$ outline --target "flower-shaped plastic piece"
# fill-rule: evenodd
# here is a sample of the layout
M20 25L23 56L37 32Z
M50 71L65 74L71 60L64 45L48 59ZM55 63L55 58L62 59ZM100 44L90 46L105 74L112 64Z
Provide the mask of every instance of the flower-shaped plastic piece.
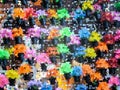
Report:
M57 18L57 16L58 18L57 13L55 9L48 9L47 12L49 18Z
M111 12L113 19L113 20L118 21L120 21L120 12L112 11L114 12Z
M102 11L101 6L99 4L95 4L93 5L94 9L94 13L96 11Z
M96 90L110 90L109 86L107 82L99 82L99 85Z
M19 28L14 28L12 31L12 35L14 38L19 36L23 36L23 31L21 27Z
M91 1L87 0L89 1L84 1L82 5L82 10L89 10L87 9L93 10L94 9Z
M57 47L58 52L61 53L69 53L69 49L68 46L67 46L64 44L58 44Z
M65 75L59 74L56 79L58 83L58 87L62 89L63 90L67 90L71 88L73 83L74 83L74 79L73 78L69 79L69 81L66 80L64 76Z
M19 73L15 70L7 70L5 74L7 77L8 78L12 79L16 79L19 78Z
M97 47L95 47L95 50L100 50L102 52L108 52L108 48L106 44L107 43L101 42L99 42Z
M66 8L62 8L62 9L57 10L58 18L61 19L65 18L69 18L70 16L67 9Z
M115 76L113 76L109 79L109 83L111 86L116 85L116 86L120 85L120 81L119 77Z
M25 13L23 9L21 8L14 8L13 12L13 16L12 14L13 18L24 18L25 17Z
M76 19L80 18L81 19L85 18L86 14L85 15L85 11L81 10L81 8L77 8L74 12L74 17L73 15L74 19Z
M50 40L58 37L59 35L60 37L59 31L57 29L53 28L49 33L48 40Z
M54 56L59 54L56 47L48 47L46 52L48 52L46 53L50 56Z
M0 31L0 38L8 38L13 39L11 30L6 28L2 29Z
M41 90L52 90L52 86L49 84L45 82L41 84Z
M75 35L71 35L70 38L71 39L70 43L67 44L69 45L74 44L79 45L80 43L80 38L79 37Z
M108 62L111 68L117 68L118 67L117 60L117 59L113 57L109 59Z
M91 58L92 59L96 57L97 56L95 50L92 48L87 48L85 51L85 56L83 57L87 58Z
M1 74L0 75L0 88L4 88L4 86L5 86L9 83L8 80L8 79L5 75Z
M14 54L17 58L18 56L19 53L24 53L25 54L27 48L26 47L24 44L18 44L14 46Z
M37 15L34 9L32 8L25 8L24 10L25 14L25 17L23 18L28 19L29 17L33 17L37 16Z
M102 15L101 22L105 21L112 22L113 20L113 18L111 12L102 12Z
M89 41L92 42L96 41L99 42L100 41L102 37L101 36L98 32L94 31L92 31L91 36L90 34Z
M120 2L116 2L115 4L114 2L114 6L119 12L120 10Z
M116 59L120 59L120 49L118 49L114 51L115 57Z
M64 29L63 27L61 31L60 29L60 34L62 38L66 36L69 37L71 37L69 36L73 33L70 31L70 27L64 27Z
M92 74L93 72L92 67L91 69L90 65L86 64L83 64L82 67L83 74L84 76L88 74Z
M48 70L47 75L47 77L57 77L59 72L55 67L54 69L52 69Z
M102 57L100 60L99 58L96 62L96 68L102 69L100 68L102 68L106 69L110 67L109 63L104 59Z
M72 71L71 64L68 62L64 62L66 63L61 63L61 65L59 69L60 73L64 74L69 73Z
M120 39L120 30L118 30L115 32L114 39L115 41L119 41Z
M90 75L91 82L102 80L102 76L101 73L97 72L95 72Z
M81 47L77 47L75 50L74 55L75 57L78 56L76 57L83 56L85 55L85 49L87 49L83 46L79 46Z
M89 30L87 30L89 29L85 27L80 30L79 31L79 37L82 38L89 38L90 34Z
M23 64L19 67L18 72L19 70L19 74L28 74L32 71L32 67L28 64Z
M33 86L40 87L41 86L41 82L36 80L30 80L27 84L28 88L35 87Z
M78 84L75 88L75 90L87 90L87 86L83 84Z
M28 48L25 53L25 57L26 59L30 59L31 61L31 59L36 57L36 51L34 49L30 49Z
M6 50L0 49L0 59L3 60L5 59L9 59L10 55L8 51Z
M40 37L41 32L41 28L37 27L33 27L35 28L29 28L27 31L29 37Z
M71 75L74 76L81 76L82 74L82 68L79 66L74 66L72 69Z
M67 88L66 85L68 85L67 82L64 82L67 81L65 80L64 76L61 75L61 76L59 76L59 78L57 78L58 86L59 86L59 88L61 88L62 90L67 90ZM59 79L59 78L61 78ZM61 79L61 80L60 80Z
M47 16L47 14L45 10L39 10L37 11L36 12L37 16L40 17Z
M103 37L106 44L114 44L115 43L114 38L115 37L111 34L105 34L107 35L103 35L105 36Z
M36 56L35 61L36 59L37 63L49 63L47 64L51 63L49 56L48 57L47 53L40 53Z

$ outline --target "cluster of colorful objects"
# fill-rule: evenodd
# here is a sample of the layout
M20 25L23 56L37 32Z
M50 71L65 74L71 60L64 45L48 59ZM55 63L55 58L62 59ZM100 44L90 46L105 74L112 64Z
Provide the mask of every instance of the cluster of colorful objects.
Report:
M29 4L27 0L21 0L22 5L17 5L20 7L15 7L10 10L6 19L3 23L3 27L0 30L1 47L0 52L0 62L2 70L6 70L4 74L0 73L0 90L5 90L7 86L16 86L21 79L27 83L27 90L87 90L120 90L120 76L117 70L120 65L120 49L115 47L120 44L120 2L116 2L112 5L115 5L113 11L109 6L111 2L108 0L90 0L82 2L75 10L71 12L66 9L68 8L62 8L64 2L61 0L53 0L53 2L48 0L42 0L40 1L32 0L33 5L39 3L42 9L37 10L31 7L23 8L20 6ZM82 27L82 26L86 20L93 17L95 19L95 23L96 27L92 31L88 26ZM68 26L67 24L69 20L73 21L72 25L77 21L77 32L71 28L73 26ZM20 84L19 82L20 88L16 90L22 90L26 90ZM13 0L14 4L18 4L18 0ZM53 9L48 6L58 6ZM5 5L7 2L7 0L2 1ZM115 29L114 31L111 29Z

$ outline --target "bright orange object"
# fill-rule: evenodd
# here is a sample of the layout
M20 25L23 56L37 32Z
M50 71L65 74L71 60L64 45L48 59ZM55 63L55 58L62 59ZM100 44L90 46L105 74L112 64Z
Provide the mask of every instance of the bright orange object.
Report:
M59 54L56 47L48 47L47 50L47 54L50 56L54 56Z
M52 29L49 34L48 39L49 40L50 40L56 37L60 36L59 31L56 29Z
M55 9L48 9L47 13L49 18L57 18L57 13Z
M57 77L59 73L57 69L50 69L52 70L48 70L47 75L47 77Z
M20 66L18 70L19 74L29 74L32 70L31 66L28 64L24 64Z
M16 17L20 18L24 18L25 14L24 10L21 8L14 8L13 12L13 16L12 14L13 18L18 18Z
M104 59L102 58L96 61L96 67L99 68L105 68L106 69L110 67L109 63Z
M108 83L106 82L99 82L99 85L96 90L110 90L109 87Z
M37 0L34 4L34 6L41 6L42 2L42 0Z
M92 68L89 66L91 65L85 64L82 65L83 74L84 76L88 74L92 74L94 72Z
M18 57L19 52L20 53L24 53L25 55L26 50L26 46L23 44L18 44L14 46L14 55Z
M14 38L19 36L23 36L23 31L21 27L19 28L15 28L12 30L12 34Z
M91 76L90 74L91 82L94 82L96 80L102 80L102 75L98 72L94 72L96 73L92 73Z
M106 43L103 42L99 42L97 47L94 48L97 50L99 50L103 52L108 52L108 48L106 44Z

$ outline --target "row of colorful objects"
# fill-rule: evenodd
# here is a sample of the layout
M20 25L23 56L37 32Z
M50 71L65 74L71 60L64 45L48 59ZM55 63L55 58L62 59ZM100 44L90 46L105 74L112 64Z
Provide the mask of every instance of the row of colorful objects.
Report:
M102 10L107 9L107 6L104 7L104 2L106 6L110 1L104 1L99 0L96 2L87 1L83 2L82 7L78 7L73 13L70 12L65 8L60 9L36 10L32 8L26 8L14 7L8 14L7 20L3 23L3 27L0 31L1 44L0 55L1 64L2 70L6 70L5 74L0 74L0 89L3 90L7 85L11 86L15 86L22 78L23 80L21 83L27 82L26 90L30 90L71 90L69 89L78 90L120 90L120 78L118 74L117 75L117 70L120 64L120 52L119 48L115 49L119 42L119 32L120 34L119 25L119 20L120 16L119 9L119 2L115 3L115 7L117 11L106 11L102 12ZM88 30L91 28L83 27L78 28L76 33L72 28L67 26L67 20L71 19L72 21L76 20L82 25L87 18L91 18L94 12L96 19L96 23L99 27L96 26L96 28L94 31ZM113 24L116 30L112 32L102 33L98 30L103 26L103 30L106 29L109 31ZM50 20L49 24L52 25L57 25L53 27L47 26L46 28L47 20ZM36 17L43 26L37 26ZM30 38L30 46L27 46L26 43ZM48 7L49 2L45 0L42 1L47 5ZM40 50L34 47L39 44ZM63 27L59 26L60 24L55 23L60 22ZM112 56L107 57L110 53ZM57 0L55 1L59 2L62 0ZM37 77L33 78L34 74ZM40 73L43 73L40 77ZM44 76L45 80L42 80ZM35 72L34 67L37 71ZM43 8L48 8L47 6ZM35 66L38 65L38 67Z
M41 28L36 26L35 28L31 28L27 30L27 34L24 34L23 34L23 30L20 28L15 28L12 30L4 28L5 29L0 30L1 39L3 40L3 44L6 45L11 45L11 43L14 39L15 41L14 43L18 45L14 45L14 48L11 48L10 53L14 52L14 53L15 56L19 56L19 53L30 54L28 55L24 55L31 57L31 58L26 57L28 58L26 59L30 59L33 57L39 56L40 55L36 55L35 50L31 50L27 48L24 44L23 40L22 39L23 35L25 36L26 35L28 37L26 38L31 38L32 44L38 44L38 42L39 40L39 44L43 45L45 42L47 43L51 42L50 46L47 46L47 49L44 51L48 54L46 55L53 56L58 55L62 53L66 53L71 54L72 52L72 56L77 57L82 57L80 56L87 57L88 57L92 59L96 57L96 56L101 57L103 57L103 53L108 53L109 50L113 49L115 43L119 43L119 34L120 30L117 30L115 34L113 35L112 33L108 33L104 35L103 36L96 31L92 31L90 34L90 30L89 32L88 28L81 28L78 33L78 35L74 34L74 32L71 32L70 28L69 27L65 27L60 30L56 29L58 28L53 28L50 30L44 29L46 28ZM86 43L90 42L90 46L86 48L86 47L79 45L88 44ZM9 55L5 53L6 56L4 56L4 53L2 50L1 53L3 52L3 54L1 54L1 58L4 58L8 56ZM112 57L115 57L119 61L119 57L116 57L116 53L119 49L114 51L115 55ZM42 35L46 36L48 41L44 41ZM46 33L42 31L50 31ZM29 55L32 54L32 56ZM117 54L119 54L118 52ZM92 52L89 52L90 51Z
M95 17L97 21L96 23L99 24L100 27L104 27L101 29L108 29L108 28L113 26L118 27L120 27L119 23L120 21L120 17L119 8L118 6L119 2L116 4L115 2L114 8L116 8L116 11L110 11L106 9L105 12L102 8L101 4L97 3L93 4L89 1L88 2L84 2L82 5L82 7L77 7L77 9L71 12L69 12L66 8L56 9L58 10L54 9L46 9L48 10L41 9L36 11L32 8L29 8L29 7L25 9L23 9L19 7L14 8L13 12L13 14L11 10L9 13L12 13L12 17L9 16L5 22L4 25L4 27L17 27L15 26L19 25L23 28L31 27L35 25L35 21L34 18L38 18L39 22L40 20L41 25L47 25L45 24L50 25L48 24L59 25L57 24L65 25L67 20L72 17L74 22L74 20L76 21L80 24L82 24L85 18L88 17L94 16ZM29 22L29 23L26 21L27 19ZM15 22L14 24L12 23ZM103 24L100 24L101 23Z
M50 29L42 28L36 26L33 28L29 28L26 32L27 34L22 33L24 32L21 27L19 28L13 28L12 30L10 29L4 28L0 30L0 37L2 41L3 39L3 44L6 45L11 45L13 42L13 40L15 41L14 43L18 45L15 45L14 48L14 54L17 55L18 55L19 52L22 53L26 52L26 49L27 47L23 45L24 43L22 39L22 37L27 36L27 38L31 38L32 44L38 44L38 40L39 42L39 44L44 44L44 42L51 42L50 46L49 48L45 51L49 53L49 55L56 55L60 53L68 53L70 52L75 54L76 57L77 56L81 56L80 53L81 53L80 51L84 52L85 50L87 54L85 47L78 45L88 44L86 43L90 42L91 47L95 49L96 50L101 50L99 51L108 53L108 50L112 49L115 43L119 43L120 36L119 38L119 36L120 30L116 30L115 33L116 34L108 33L104 34L103 36L99 33L96 31L89 32L89 28L85 28L85 27L78 30L78 34L75 34L69 27L65 27L61 29L56 28L54 27ZM45 36L46 38L47 39L43 40ZM53 47L51 44L55 45ZM46 40L48 41L45 41ZM79 48L76 48L77 47ZM74 52L75 50L75 53ZM92 58L92 55L91 56Z
M5 86L8 84L12 86L14 86L16 82L16 79L18 79L22 76L19 75L23 75L24 79L27 80L28 80L27 85L28 85L27 90L39 90L38 88L42 88L40 90L53 90L52 87L53 84L54 86L57 81L59 88L55 89L58 90L67 90L74 86L73 85L75 83L77 83L75 87L75 90L79 90L83 89L84 90L88 90L87 88L89 88L86 86L93 85L93 86L90 90L110 90L109 88L111 85L111 89L114 90L120 90L115 88L119 85L120 85L120 80L118 76L111 76L107 83L105 79L104 81L102 75L98 72L94 71L89 65L85 64L83 64L81 68L81 66L73 66L71 69L71 64L69 62L65 62L64 64L63 62L59 68L59 70L56 68L49 69L47 72L46 77L49 81L50 82L42 82L39 80L38 79L34 80L30 80L31 78L30 72L31 73L32 71L31 66L27 64L23 64L19 67L18 71L14 70L7 70L5 74L6 75L0 74L0 80L1 78L0 85L0 89L3 90L4 90ZM80 84L81 81L88 83L86 84ZM63 74L60 74L61 73Z

